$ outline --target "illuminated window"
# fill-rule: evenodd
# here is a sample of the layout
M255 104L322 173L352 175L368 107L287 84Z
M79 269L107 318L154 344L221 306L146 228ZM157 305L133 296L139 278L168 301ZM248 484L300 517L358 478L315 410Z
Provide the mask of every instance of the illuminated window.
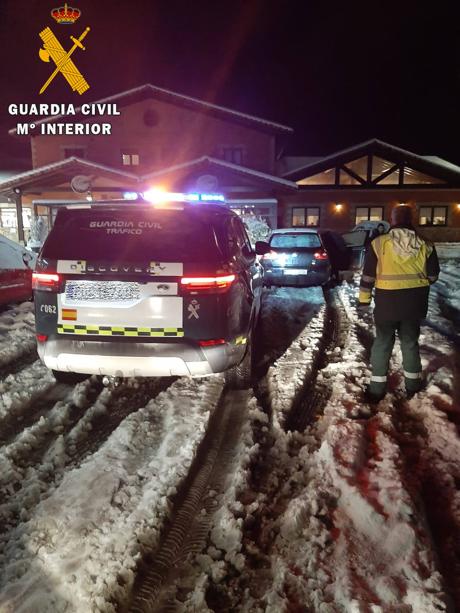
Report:
M377 156L372 156L372 168L371 177L372 181L378 180L377 181L378 184L395 185L399 185L399 175L400 171L399 167L395 168L396 164L395 163ZM389 174L387 174L383 179L378 179L384 174L391 170L391 169L395 169Z
M138 152L130 151L122 151L121 156L122 154L122 162L123 166L138 166L140 162L139 154Z
M319 227L320 209L317 207L296 207L292 209L292 227Z
M345 167L349 169L359 176L365 181L367 177L367 172L368 156L365 156L352 161L345 164ZM356 183L360 184L358 181Z
M444 181L425 174L411 168L405 166L404 171L404 184L440 184L444 183Z
M343 170L340 170L340 180L339 178L340 185L362 185L362 183Z
M357 207L356 210L355 221L355 225L357 225L364 221L379 221L383 220L383 207Z
M298 185L335 185L335 168L332 168L325 171L297 181Z
M419 214L419 226L443 226L447 225L447 206L421 206Z

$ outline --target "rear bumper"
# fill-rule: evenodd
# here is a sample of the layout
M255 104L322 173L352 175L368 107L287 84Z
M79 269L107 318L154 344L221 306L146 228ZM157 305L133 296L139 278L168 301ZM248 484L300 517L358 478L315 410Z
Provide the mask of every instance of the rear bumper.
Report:
M93 340L51 338L44 343L38 343L38 353L40 358L48 368L58 371L126 377L145 376L190 376L197 377L222 372L241 361L245 352L245 345L237 345L229 344L202 348L186 342L164 343L127 343L118 341L104 342Z
M330 269L318 271L308 271L308 274L286 274L286 269L282 268L274 268L270 270L265 270L264 277L264 285L301 286L315 286L322 285L328 282L330 278Z

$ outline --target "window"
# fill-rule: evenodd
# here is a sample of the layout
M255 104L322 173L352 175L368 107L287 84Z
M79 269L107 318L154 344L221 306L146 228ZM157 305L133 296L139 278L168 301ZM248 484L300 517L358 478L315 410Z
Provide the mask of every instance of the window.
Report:
M225 161L239 165L243 165L244 154L243 147L222 147L222 157Z
M312 233L299 233L295 234L283 233L274 233L270 240L270 246L274 248L317 248L322 246L317 233L310 232Z
M364 221L379 221L383 220L383 207L356 207L355 226Z
M447 206L420 206L419 221L419 226L443 226L447 225Z
M404 185L413 184L442 184L446 182L425 174L406 166L404 169Z
M296 207L292 209L292 227L319 227L320 211L319 207Z
M81 159L87 158L86 157L86 147L65 147L63 150L65 159L73 157L77 157Z
M332 168L325 171L297 181L298 185L335 185L335 168Z
M138 151L130 150L125 150L121 152L122 158L122 162L123 166L138 166L140 162L140 159Z

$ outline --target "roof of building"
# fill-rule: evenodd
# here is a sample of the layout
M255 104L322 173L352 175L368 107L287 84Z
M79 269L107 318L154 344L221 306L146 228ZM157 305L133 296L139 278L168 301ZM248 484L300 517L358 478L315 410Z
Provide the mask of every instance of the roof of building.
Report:
M248 125L261 130L278 133L289 134L293 132L292 128L266 119L244 113L176 92L155 86L151 84L144 84L144 85L109 96L92 102L92 104L117 103L121 105L125 105L145 99L154 98L217 116ZM67 116L59 115L35 121L35 125L61 120ZM81 111L81 106L76 109L77 116ZM9 133L16 134L16 129L12 129ZM71 119L74 120L74 114Z
M0 182L0 192L7 191L16 188L23 188L28 185L35 184L45 177L49 178L51 176L64 179L71 175L86 173L88 174L95 173L106 175L112 175L123 180L138 181L138 177L134 174L119 170L111 167L75 157L71 157L66 159L8 177Z
M300 167L304 167L322 160L324 156L284 156L276 161L276 167L277 173L281 176L286 176L289 172L299 168Z
M405 163L417 170L434 176L447 183L460 183L460 168L435 156L422 156L377 139L373 139L339 151L324 157L317 161L300 166L283 174L283 177L294 181L298 181L305 178L324 171L338 165L346 163L363 156L371 154L379 156L396 163Z
M299 189L295 182L273 175L238 165L219 159L207 156L203 156L193 160L167 168L147 174L141 177L141 180L146 181L152 179L157 179L165 175L191 169L197 166L209 168L223 169L280 186L286 187L292 189Z

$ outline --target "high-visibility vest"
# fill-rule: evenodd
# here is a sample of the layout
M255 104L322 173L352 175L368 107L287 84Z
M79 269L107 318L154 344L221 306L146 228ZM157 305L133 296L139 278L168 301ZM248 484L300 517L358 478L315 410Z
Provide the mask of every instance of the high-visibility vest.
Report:
M388 290L406 289L426 286L430 284L426 268L427 260L434 248L418 236L412 231L401 228L396 228L385 234L378 237L371 243L377 257L377 264L375 284L376 288Z

